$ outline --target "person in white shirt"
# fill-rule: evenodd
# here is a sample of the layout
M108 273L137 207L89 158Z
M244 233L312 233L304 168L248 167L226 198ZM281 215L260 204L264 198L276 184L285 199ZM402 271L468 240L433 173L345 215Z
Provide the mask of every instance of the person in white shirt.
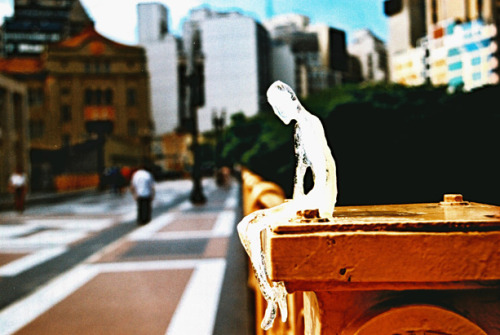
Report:
M153 177L151 173L145 168L141 168L134 173L131 180L131 191L133 196L137 203L137 224L145 224L151 221L152 207L152 202L154 198L155 194L155 182Z
M16 168L16 169L11 175L9 179L8 188L10 192L14 194L14 209L20 213L24 212L25 202L25 197L27 190L27 179L26 174L24 174L20 168Z

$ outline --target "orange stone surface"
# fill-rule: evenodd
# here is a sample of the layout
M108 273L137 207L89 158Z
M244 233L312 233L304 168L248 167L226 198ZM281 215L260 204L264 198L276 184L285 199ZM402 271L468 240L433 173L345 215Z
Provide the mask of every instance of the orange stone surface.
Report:
M494 334L500 330L500 299L488 299L498 295L500 284L500 207L467 202L459 195L449 195L440 203L343 207L337 207L332 220L296 218L288 222L277 222L263 236L267 270L272 281L284 281L289 292L304 292L304 324L306 334L405 334Z

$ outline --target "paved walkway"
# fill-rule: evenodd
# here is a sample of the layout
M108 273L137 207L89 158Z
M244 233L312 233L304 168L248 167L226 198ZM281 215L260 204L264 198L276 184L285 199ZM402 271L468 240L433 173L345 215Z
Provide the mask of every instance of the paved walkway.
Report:
M235 183L226 189L213 187L206 188L207 204L202 206L193 206L187 200L161 215L154 218L152 222L133 231L73 268L54 279L30 295L0 312L0 334L169 334L173 335L250 334L251 328L248 291L246 287L246 259L235 232L235 224L240 219L239 186Z

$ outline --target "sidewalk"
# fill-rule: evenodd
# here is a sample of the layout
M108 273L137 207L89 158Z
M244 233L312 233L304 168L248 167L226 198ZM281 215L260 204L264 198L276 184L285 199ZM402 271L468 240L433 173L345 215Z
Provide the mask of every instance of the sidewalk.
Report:
M235 225L240 219L239 186L236 182L228 189L216 188L212 182L205 190L208 201L206 205L194 206L186 200L168 212L157 214L150 223L135 230L94 255L85 262L63 274L21 301L0 312L0 322L9 321L2 334L166 334L172 335L251 334L253 325L250 299L247 286L247 269L246 258L235 231Z
M87 194L92 194L98 192L95 188L87 188L78 190L59 192L41 192L29 193L26 195L25 204L27 206L44 203L52 203L80 196ZM0 211L13 209L14 204L13 195L9 193L2 193L0 196Z

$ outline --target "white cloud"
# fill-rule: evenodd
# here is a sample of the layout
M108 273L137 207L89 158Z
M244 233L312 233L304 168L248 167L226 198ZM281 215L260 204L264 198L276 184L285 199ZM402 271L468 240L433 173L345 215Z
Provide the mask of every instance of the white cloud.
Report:
M130 44L137 44L137 4L151 2L150 0L81 0L83 5L96 24L96 30L105 36L115 41ZM168 8L170 28L174 33L178 33L179 25L181 21L188 13L191 8L198 6L203 2L200 0L157 0L157 2L162 3Z
M136 32L137 18L135 5L138 1L134 0L81 0L82 3L87 12L95 22L96 30L105 36L115 41L130 44L136 43Z
M12 16L14 11L13 10L12 4L8 1L4 0L0 0L0 24L2 24L4 20L4 17L8 17Z

